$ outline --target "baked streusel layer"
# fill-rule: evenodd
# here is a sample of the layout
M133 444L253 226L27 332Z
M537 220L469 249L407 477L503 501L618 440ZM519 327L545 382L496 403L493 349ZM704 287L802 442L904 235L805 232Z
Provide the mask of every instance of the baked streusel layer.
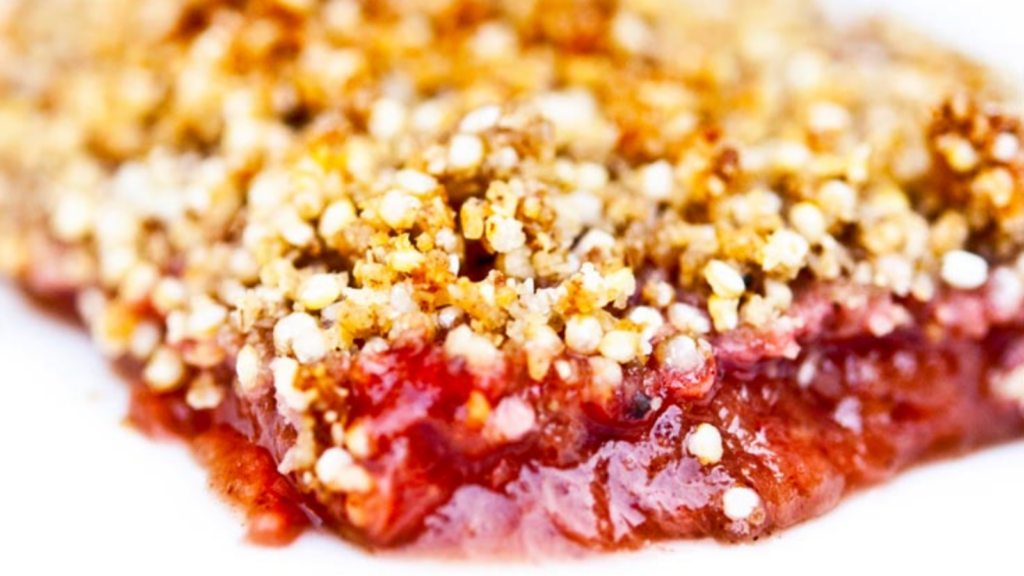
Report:
M16 0L0 9L0 269L38 297L75 309L100 349L132 374L137 423L187 436L229 497L249 507L253 538L271 543L290 539L310 517L365 545L510 555L632 546L667 536L750 540L824 512L853 488L881 481L913 462L1024 433L1024 155L1016 95L993 72L885 21L838 27L803 0L696 2L645 0L216 0Z

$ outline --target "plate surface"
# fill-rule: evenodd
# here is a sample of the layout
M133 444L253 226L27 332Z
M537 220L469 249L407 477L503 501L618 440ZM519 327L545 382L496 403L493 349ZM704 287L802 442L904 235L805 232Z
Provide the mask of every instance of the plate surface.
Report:
M1019 571L1024 534L1024 443L993 449L969 457L915 469L888 485L852 497L833 513L753 546L722 546L707 542L685 542L634 553L530 566L429 562L372 556L325 535L308 534L291 547L277 550L254 548L243 541L242 517L217 500L207 488L205 476L181 445L151 442L124 426L126 389L79 330L37 312L8 285L0 284L0 380L3 392L0 425L0 574L93 574L212 574L225 569L234 574L471 574L477 576L520 573L525 568L540 576L584 574L693 574L748 571L794 574L844 573L901 569L1009 573ZM1019 81L1024 81L1024 3L1016 0L864 0L827 2L843 14L886 9L983 59L998 63Z

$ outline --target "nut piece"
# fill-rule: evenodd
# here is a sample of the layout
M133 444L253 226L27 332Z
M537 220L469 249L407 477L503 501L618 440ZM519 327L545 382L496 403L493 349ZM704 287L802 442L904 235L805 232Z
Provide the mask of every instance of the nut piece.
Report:
M470 134L457 134L450 140L447 159L449 168L458 171L469 170L475 168L482 162L485 152L483 143L478 136Z
M993 141L990 152L993 158L999 162L1008 163L1014 160L1021 150L1021 143L1017 136L1011 133L1001 133Z
M299 289L298 302L304 307L310 310L319 310L324 308L335 302L342 291L337 278L333 275L329 274L315 274L306 280Z
M728 489L723 495L722 499L723 503L723 511L727 518L736 521L747 521L761 505L761 501L759 495L753 490L749 488L736 486Z
M212 335L225 321L227 317L227 309L223 306L207 298L200 298L194 303L191 311L187 317L186 331L189 336L200 338Z
M546 376L553 360L564 351L565 346L558 334L548 324L533 324L527 327L525 349L527 357L527 367L529 375L533 380L540 381Z
M591 372L590 383L596 393L600 396L610 395L613 391L621 385L624 377L622 366L617 362L601 356L594 356L589 358L589 367Z
M185 397L187 405L196 410L208 410L213 409L220 405L223 401L226 393L223 387L218 386L212 375L208 373L205 373L193 380L188 389Z
M404 230L412 227L415 222L421 203L419 199L400 190L391 190L386 193L380 202L379 212L381 219L391 228L397 230Z
M717 295L713 295L709 298L708 307L715 329L720 332L728 331L736 327L739 322L738 307L739 303L739 299L735 298L731 299L721 297Z
M536 415L534 409L519 397L509 397L502 400L495 409L490 412L484 430L484 435L497 441L514 442L524 437L536 427Z
M674 303L668 307L668 314L669 322L678 330L689 333L698 334L705 334L711 331L711 322L705 313L701 310L693 306L683 303Z
M315 464L315 472L318 479L329 489L336 492L360 494L368 492L373 489L373 480L365 468L357 464L349 453L340 447L333 447L324 451Z
M794 228L808 241L814 243L819 241L827 232L827 223L823 213L815 204L808 202L799 202L790 209L789 218Z
M801 235L789 230L781 229L773 233L769 238L763 250L763 267L766 272L799 270L803 265L809 252L810 247L808 241Z
M350 200L344 199L330 204L321 215L318 230L321 237L328 240L336 236L345 230L345 228L355 222L357 218L356 209Z
M955 250L945 254L942 259L941 276L946 283L955 288L969 290L977 288L985 284L988 278L988 263L978 255L963 250Z
M368 123L368 129L373 136L383 139L395 138L404 128L406 121L406 110L402 103L395 100L385 98L378 101L373 105Z
M575 352L583 354L592 354L597 350L602 341L603 335L603 329L599 321L592 316L577 315L570 318L566 324L565 340L568 348Z
M604 335L601 340L598 348L603 357L625 364L631 361L636 357L639 344L639 335L635 332L624 330L612 330Z
M495 215L488 218L485 225L486 235L488 241L493 249L499 253L509 253L519 248L525 244L526 240L526 236L523 230L523 224L516 219Z
M478 133L486 131L496 126L501 117L501 107L494 105L488 105L476 109L468 113L462 120L459 125L459 130L465 133Z
M490 340L477 334L469 326L463 325L449 332L444 343L445 354L450 358L463 358L471 370L482 372L489 370L500 360L500 354L498 350Z
M673 192L674 184L674 176L672 166L667 161L661 160L643 167L641 171L641 189L644 195L655 200L664 200L669 198Z
M236 361L236 374L242 391L247 393L254 391L258 383L258 379L260 367L260 361L258 353L251 345L245 345L239 351Z
M403 169L398 172L395 177L396 183L402 188L419 196L423 196L435 190L438 186L438 182L433 176L417 170L407 169Z
M959 173L966 173L972 171L978 164L979 160L979 156L971 142L959 136L953 135L945 135L938 139L937 146L944 156L947 162L952 169Z
M692 337L685 335L676 335L658 345L657 352L658 361L665 366L683 372L692 372L704 366L706 359L703 353L699 350L696 342Z
M717 427L707 423L702 423L687 437L687 451L701 462L702 465L712 465L718 463L721 459L723 455L723 450L722 437Z
M177 351L167 347L162 347L156 350L143 370L143 379L150 388L157 392L169 392L177 389L182 382L185 372L185 365Z
M704 267L704 276L711 287L715 295L728 299L733 299L741 297L744 293L746 288L744 279L740 272L730 265L720 260L712 260Z
M309 407L310 399L306 393L296 388L300 367L297 361L291 358L279 357L273 360L270 365L275 390L279 399L284 406L299 413L303 412Z
M292 353L303 365L319 361L327 354L326 340L319 326L319 322L309 314L296 312L280 320L275 326L273 335L276 349L278 353L285 354Z

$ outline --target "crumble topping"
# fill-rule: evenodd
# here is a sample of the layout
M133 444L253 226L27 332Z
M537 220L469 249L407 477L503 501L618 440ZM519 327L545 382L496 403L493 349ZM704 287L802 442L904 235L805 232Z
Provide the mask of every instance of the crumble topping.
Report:
M1024 155L1009 92L981 68L888 24L836 30L802 0L740 1L725 16L699 3L448 1L414 4L353 0L244 2L77 0L54 19L52 3L22 1L3 13L0 53L0 270L51 292L76 292L81 313L105 354L140 361L143 381L158 394L184 390L193 409L212 409L225 400L227 384L252 397L268 389L298 435L281 468L302 474L303 488L363 496L376 487L360 461L374 454L373 440L359 421L347 421L346 392L330 370L354 365L371 374L377 357L408 342L431 342L485 384L521 362L536 383L550 377L597 402L610 402L632 370L650 362L682 378L714 372L721 343L749 334L796 334L811 322L797 300L812 285L835 285L838 304L861 311L868 294L892 299L863 318L864 333L884 337L912 321L906 305L931 305L936 326L966 322L943 304L964 294L981 294L995 321L1019 316L1024 297ZM494 401L475 390L463 410L466 421L493 443L515 442L537 430L544 407L516 394ZM686 450L707 467L723 458L722 433L703 423L687 437ZM758 523L759 495L738 485L722 494L723 513L731 520ZM795 335L772 354L794 360L802 351ZM345 509L355 526L370 520L357 497ZM817 365L808 357L796 376L801 387L814 381ZM1020 375L1012 370L997 387L1018 398ZM230 384L216 374L225 365L235 369Z

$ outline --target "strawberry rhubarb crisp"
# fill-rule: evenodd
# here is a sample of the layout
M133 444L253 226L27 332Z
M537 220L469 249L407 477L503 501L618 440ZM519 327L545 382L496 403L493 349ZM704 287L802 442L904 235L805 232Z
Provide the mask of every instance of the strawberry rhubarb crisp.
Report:
M219 488L247 509L254 540L283 543L312 523L368 546L503 555L633 547L663 538L755 539L827 511L851 490L887 479L911 463L1024 434L1024 135L1011 91L993 73L904 29L880 22L838 27L802 0L710 2L642 0L15 0L0 7L0 269L42 301L75 312L96 344L132 378L132 418L142 429L187 438Z

